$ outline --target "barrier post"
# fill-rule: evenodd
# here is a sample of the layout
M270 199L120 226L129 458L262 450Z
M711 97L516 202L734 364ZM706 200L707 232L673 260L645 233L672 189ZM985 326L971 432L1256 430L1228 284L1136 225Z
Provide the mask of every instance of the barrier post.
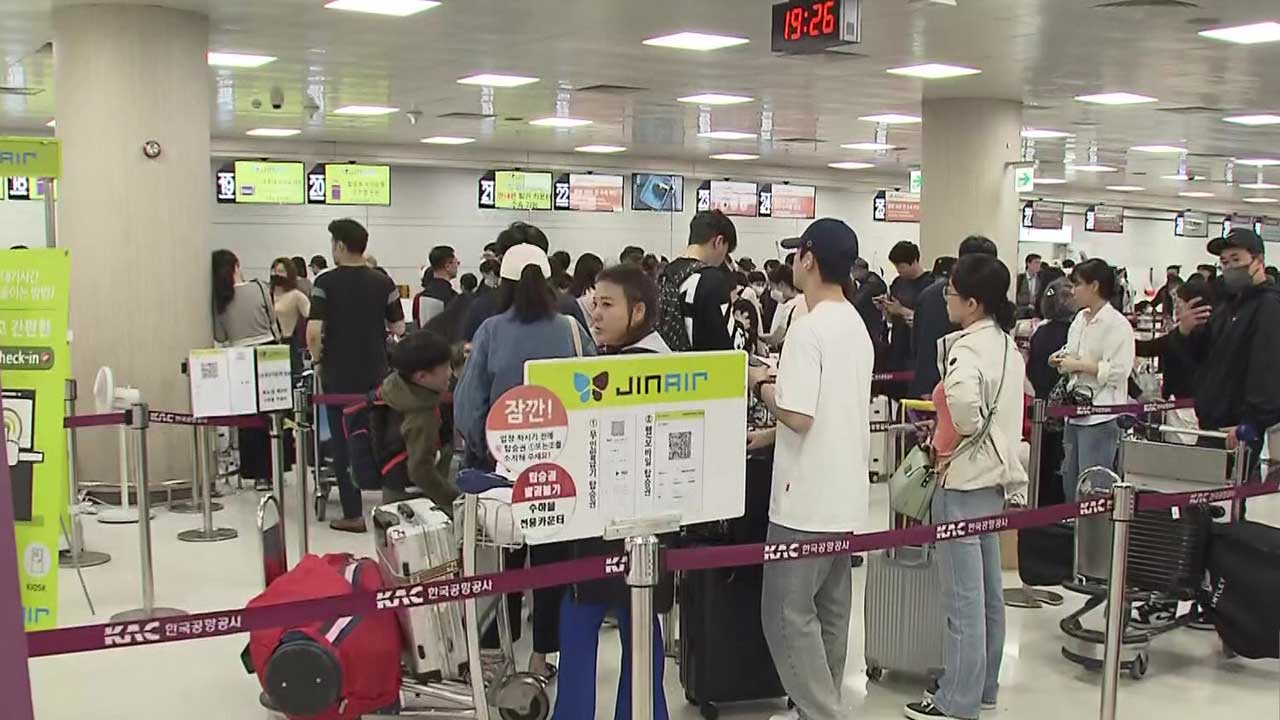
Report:
M309 553L309 526L308 509L311 501L308 492L308 459L310 440L313 431L312 420L308 417L311 400L306 385L294 388L293 407L293 418L295 429L295 463L294 470L298 488L297 493L300 514L299 537L299 559Z
M1238 487L1242 486L1249 481L1249 446L1241 441L1234 450L1232 481L1233 486ZM1232 500L1231 509L1231 520L1234 524L1244 519L1245 511L1245 500L1238 496ZM1263 475L1265 481L1265 472L1260 466L1260 471Z
M199 426L192 426L191 454L192 458L192 472L190 496L188 500L171 502L168 507L170 512L182 514L200 514L204 508L199 493L209 491L201 476L204 461L201 446L201 436L204 430ZM213 510L223 509L219 503Z
M1033 510L1039 507L1040 477L1043 454L1044 431L1048 404L1045 399L1034 399L1031 409L1031 427L1027 510ZM1024 583L1021 587L1005 589L1004 594L1005 606L1026 609L1038 609L1046 605L1056 607L1064 604L1064 598L1060 593L1031 587Z
M169 616L186 615L185 611L172 608L157 608L154 604L154 570L152 553L150 521L151 516L147 438L147 429L149 425L149 409L147 403L134 403L126 414L134 465L132 474L136 482L143 608L115 614L111 618L113 622L134 622Z
M78 482L78 442L75 428L66 428L68 458L67 456L70 506L70 526L68 534L69 550L60 553L60 566L71 569L92 567L104 564L112 560L108 553L88 550L84 548L83 529L80 517L80 488ZM77 382L74 378L65 381L64 417L75 417L78 395Z
M273 412L268 415L272 460L272 473L273 479L272 490L280 516L281 540L283 546L288 547L284 542L286 524L285 520L286 506L284 502L284 466L285 446L283 430L283 414L279 412Z
M198 489L201 494L202 528L184 531L178 534L178 539L187 542L218 542L233 539L239 535L237 530L230 528L215 528L213 522L213 513L216 508L212 500L212 478L216 473L216 469L210 467L211 457L210 428L198 425L193 427L196 449L193 484L193 493Z
M652 534L626 538L625 544L628 560L626 582L630 589L631 613L631 670L632 716L633 720L652 720L654 716L653 696L654 636L654 591L659 579L659 545L657 537Z
M1130 525L1134 515L1135 489L1130 483L1122 481L1112 486L1114 505L1112 517L1113 527L1110 575L1108 581L1108 593L1100 720L1116 720L1117 696L1125 629L1130 608L1126 598L1127 565Z

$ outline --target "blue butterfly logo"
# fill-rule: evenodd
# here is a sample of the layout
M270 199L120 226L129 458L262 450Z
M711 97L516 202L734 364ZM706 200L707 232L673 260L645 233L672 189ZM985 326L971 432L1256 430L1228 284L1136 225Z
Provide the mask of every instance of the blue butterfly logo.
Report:
M581 402L586 403L592 400L601 401L603 397L603 392L608 385L609 377L607 372L602 372L590 378L587 374L575 372L573 381L575 389L579 394Z

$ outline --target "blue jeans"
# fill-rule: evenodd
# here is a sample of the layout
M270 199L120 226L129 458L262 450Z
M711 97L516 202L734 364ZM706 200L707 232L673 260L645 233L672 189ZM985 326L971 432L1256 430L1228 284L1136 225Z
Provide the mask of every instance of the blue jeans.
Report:
M1116 463L1122 433L1116 420L1113 420L1093 425L1079 425L1065 422L1063 441L1064 459L1062 469L1062 477L1065 496L1068 502L1074 502L1077 498L1077 488L1080 475L1088 469L1099 466L1114 470Z
M943 606L946 618L944 637L944 672L933 700L935 705L949 716L957 718L977 718L983 702L994 703L997 699L1005 633L1005 614L999 540L995 533L941 542L937 545L937 565L940 573ZM937 490L932 501L933 520L938 523L977 518L1000 513L1004 507L1004 493L1001 487L969 491Z
M596 712L597 663L599 632L606 615L612 610L618 621L622 644L622 659L615 711L612 717L616 720L631 720L631 641L629 608L574 601L571 592L566 592L561 604L559 629L560 649L558 674L559 680L553 716L554 720L594 720ZM663 685L665 658L660 622L655 615L654 621L653 675L654 693L654 720L669 720Z

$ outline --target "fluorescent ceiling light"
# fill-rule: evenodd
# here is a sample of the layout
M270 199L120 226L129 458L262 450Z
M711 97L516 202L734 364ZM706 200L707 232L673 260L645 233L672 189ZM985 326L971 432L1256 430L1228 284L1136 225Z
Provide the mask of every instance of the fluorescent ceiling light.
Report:
M651 38L643 41L645 45L697 51L711 51L746 44L750 42L747 38L692 32L682 32L669 35Z
M46 122L46 127L55 128L56 128L56 119L52 120L50 120L47 124Z
M717 140L727 140L731 141L742 140L752 140L758 136L754 133L737 131L721 130L719 131L711 131L698 133L698 137L706 139Z
M1094 173L1109 173L1119 171L1115 167L1098 164L1082 164L1080 165L1073 165L1068 168L1074 171Z
M278 59L273 56L211 51L207 55L207 61L209 66L226 67L254 68L263 66Z
M1270 21L1253 24L1200 31L1199 35L1209 38L1239 44L1254 44L1280 41L1280 23Z
M1257 114L1251 115L1232 116L1224 118L1225 122L1233 123L1248 126L1260 126L1265 125L1280 124L1280 115L1270 114Z
M349 105L337 109L332 113L336 115L361 116L379 116L394 113L398 111L398 107L366 105Z
M1183 174L1173 174L1171 175L1166 175L1162 176L1162 179L1174 181L1187 181L1191 179L1189 175Z
M754 98L746 96L718 93L702 93L678 98L678 102L709 105L731 105L752 102Z
M1211 198L1215 196L1213 192L1199 191L1185 191L1179 192L1179 196L1191 198Z
M920 117L894 113L886 113L875 115L863 116L858 119L869 122L885 124L910 124L922 122Z
M1269 197L1246 197L1241 199L1245 202L1261 204L1262 203L1276 203L1278 199Z
M928 63L885 70L889 74L914 77L924 79L941 79L980 74L982 70L974 68L936 63Z
M833 162L828 164L828 167L843 170L856 170L867 169L875 167L873 164L869 163L853 161L844 161L842 162Z
M595 144L576 147L575 150L577 152L599 154L611 154L624 152L628 149L623 146Z
M523 76L488 73L482 73L458 79L456 82L460 84L508 88L521 86L539 82L539 78Z
M710 156L710 159L718 160L743 161L755 160L759 158L760 155L744 153L734 153L726 153L714 154Z
M1238 164L1261 167L1280 165L1280 160L1269 158L1245 158L1234 161Z
M300 129L277 128L258 128L247 131L245 135L260 137L288 137L297 135L301 133Z
M1067 180L1063 178L1036 177L1033 181L1035 185L1059 185L1066 184Z
M845 149L869 151L888 151L897 149L897 147L891 144L874 142L857 142L841 145L840 147Z
M1276 184L1264 182L1255 182L1251 183L1243 183L1239 185L1240 188L1254 190L1265 190L1280 189L1280 184Z
M461 145L475 142L475 138L452 136L433 136L431 137L423 138L420 142L428 144L447 145Z
M1072 133L1057 130L1026 128L1021 131L1021 137L1029 139L1055 139L1073 137Z
M1105 189L1115 192L1139 192L1145 190L1143 187L1134 185L1108 185Z
M1181 154L1187 152L1186 148L1169 145L1141 145L1139 146L1134 146L1130 149L1137 152L1160 154Z
M1125 105L1158 102L1157 98L1125 92L1109 92L1097 94L1077 96L1076 100L1082 102L1105 105Z
M438 0L330 0L324 7L330 9L358 12L399 17L405 17L442 5Z
M548 117L530 121L530 125L542 127L567 128L573 128L580 127L592 124L592 120L563 117Z

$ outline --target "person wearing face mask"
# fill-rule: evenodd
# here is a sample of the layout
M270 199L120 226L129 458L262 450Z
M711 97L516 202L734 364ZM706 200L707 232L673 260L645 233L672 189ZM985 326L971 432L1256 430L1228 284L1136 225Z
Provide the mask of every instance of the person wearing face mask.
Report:
M1265 250L1261 238L1249 228L1234 228L1225 237L1212 240L1207 247L1208 253L1218 255L1222 268L1221 279L1226 296L1216 309L1197 298L1179 302L1177 332L1171 335L1171 344L1190 361L1200 382L1195 394L1197 418L1202 429L1225 430L1228 434L1227 447L1234 448L1242 441L1250 446L1252 464L1260 457L1263 434L1280 423L1280 375L1274 367L1280 355L1280 291L1265 273Z
M482 295L498 287L499 281L499 264L497 260L491 259L485 259L478 268L481 276L481 282L477 290L477 295Z
M761 318L761 327L770 327L778 305L770 293L765 272L754 270L748 273L748 281L756 296Z
M794 322L808 312L808 306L803 295L795 285L792 266L784 265L776 269L770 277L772 287L771 294L773 298L779 305L770 327L770 331L764 339L770 347L776 348L781 346L785 339L789 329Z
M294 374L301 371L301 352L305 346L305 324L310 312L310 298L297 287L299 282L294 263L288 258L282 257L276 259L272 264L270 280L273 306L283 340L287 340L291 344Z

